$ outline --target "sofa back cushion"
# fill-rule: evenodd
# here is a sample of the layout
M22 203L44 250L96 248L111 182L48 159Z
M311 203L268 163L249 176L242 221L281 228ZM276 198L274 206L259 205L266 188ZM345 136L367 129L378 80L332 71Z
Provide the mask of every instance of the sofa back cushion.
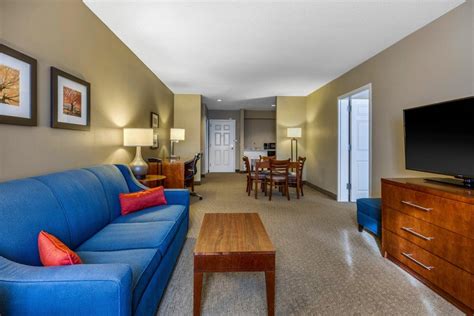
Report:
M105 191L99 179L90 171L83 169L79 169L46 175L35 178L49 187L63 209L70 232L70 237L71 243L67 246L74 249L105 226L110 222L110 214L107 202ZM47 231L54 234L54 232ZM57 237L62 240L60 236Z
M110 221L112 221L116 218L121 215L121 208L119 199L119 195L123 193L129 193L129 189L127 183L120 170L116 166L112 165L103 165L87 168L85 168L95 174L102 184L105 191L106 196L110 213Z
M45 230L56 236L63 241L66 245L71 246L71 241L70 234L65 215L60 205L50 189L43 183L34 179L23 179L0 183L0 255L10 260L20 263L30 265L41 265L38 249L38 234L41 230Z

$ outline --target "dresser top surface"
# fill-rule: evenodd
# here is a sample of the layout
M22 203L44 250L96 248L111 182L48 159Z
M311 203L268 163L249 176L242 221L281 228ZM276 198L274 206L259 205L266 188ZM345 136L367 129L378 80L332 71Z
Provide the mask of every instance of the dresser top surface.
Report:
M399 186L435 195L451 199L460 201L465 203L474 204L474 189L470 189L457 186L453 185L445 184L429 181L424 178L384 178L381 182Z

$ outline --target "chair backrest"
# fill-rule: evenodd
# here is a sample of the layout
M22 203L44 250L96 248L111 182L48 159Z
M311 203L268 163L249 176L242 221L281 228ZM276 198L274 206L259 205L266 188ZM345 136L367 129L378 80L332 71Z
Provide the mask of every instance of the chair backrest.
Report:
M242 159L245 165L246 171L248 175L251 175L251 170L249 158L247 156L243 156Z
M201 153L197 153L192 159L185 162L185 179L189 179L193 177L197 174L197 164L198 162L201 158Z
M272 159L276 159L276 156L265 156L259 155L260 161L267 161Z
M302 179L303 172L305 161L306 161L306 157L300 157L302 156L298 157L298 165L299 177L301 181Z
M290 159L284 160L269 159L270 175L271 178L274 175L283 175L287 177L290 163Z

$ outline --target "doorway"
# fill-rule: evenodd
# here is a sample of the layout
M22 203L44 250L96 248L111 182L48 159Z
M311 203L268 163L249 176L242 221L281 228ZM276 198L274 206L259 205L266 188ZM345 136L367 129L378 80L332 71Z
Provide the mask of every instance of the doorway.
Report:
M338 98L339 126L338 145L338 201L343 202L354 202L360 198L366 198L370 196L371 184L371 98L371 84L369 84L342 96Z
M235 172L235 120L209 120L209 172Z

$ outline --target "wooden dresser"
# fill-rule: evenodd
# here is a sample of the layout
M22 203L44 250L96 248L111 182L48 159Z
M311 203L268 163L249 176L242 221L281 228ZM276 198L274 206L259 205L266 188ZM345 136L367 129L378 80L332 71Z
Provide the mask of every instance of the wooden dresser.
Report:
M474 190L465 189L461 187L439 184L416 178L405 178L403 179L382 179L382 250L385 256L400 266L469 315L473 315L474 307Z

